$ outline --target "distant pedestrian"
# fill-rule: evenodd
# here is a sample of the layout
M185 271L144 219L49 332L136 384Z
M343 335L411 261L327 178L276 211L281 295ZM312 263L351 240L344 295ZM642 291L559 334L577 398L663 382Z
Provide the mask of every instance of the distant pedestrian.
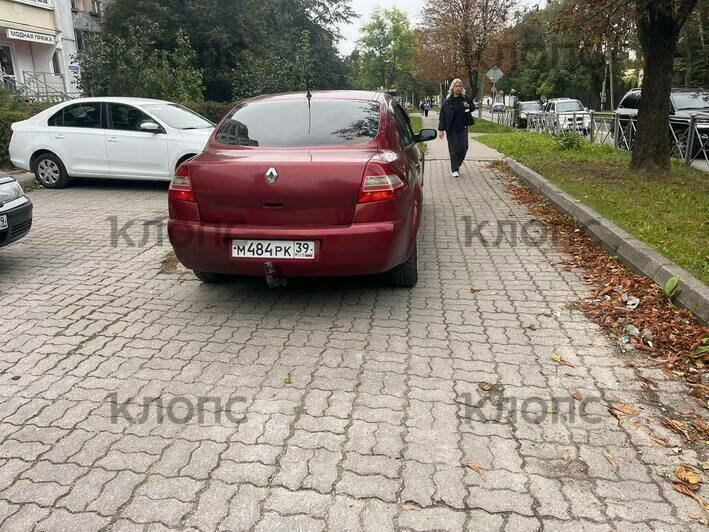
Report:
M419 105L419 109L422 114L424 114L424 110L425 102L423 101L421 101Z
M457 178L460 174L460 167L465 159L468 148L468 136L467 127L474 124L472 113L476 108L474 102L466 95L461 79L455 79L451 84L447 96L441 105L438 128L439 132L439 138L443 139L447 134L447 139L451 165L452 176Z
M425 117L428 117L429 111L431 108L431 104L427 101L423 103L423 112Z

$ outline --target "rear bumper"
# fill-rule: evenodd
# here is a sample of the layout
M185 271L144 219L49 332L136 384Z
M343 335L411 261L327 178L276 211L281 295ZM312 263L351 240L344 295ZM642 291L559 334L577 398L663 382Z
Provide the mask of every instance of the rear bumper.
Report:
M170 219L168 223L168 233L177 257L188 268L196 271L239 275L264 276L264 263L271 261L278 274L287 277L307 277L364 275L384 272L404 262L408 257L412 240L412 229L407 222L401 220L371 223L356 223L348 226L334 227L304 228L219 226ZM315 258L308 260L284 259L236 259L231 256L231 241L236 238L245 239L312 240L316 242Z
M8 245L22 238L28 234L31 229L33 206L29 198L24 197L27 201L16 207L10 208L0 208L0 215L7 215L8 221L8 228L5 230L0 230L0 247Z
M21 170L27 171L31 171L29 163L27 160L17 157L13 158L11 158L11 162L13 166Z

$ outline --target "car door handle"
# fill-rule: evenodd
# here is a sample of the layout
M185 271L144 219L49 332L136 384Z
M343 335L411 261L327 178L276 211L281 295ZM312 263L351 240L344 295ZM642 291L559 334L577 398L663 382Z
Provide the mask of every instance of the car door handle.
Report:
M107 142L110 142L115 143L119 141L118 137L108 137L107 140Z
M59 133L55 134L54 133L54 138L57 139L63 139L65 138L63 134Z

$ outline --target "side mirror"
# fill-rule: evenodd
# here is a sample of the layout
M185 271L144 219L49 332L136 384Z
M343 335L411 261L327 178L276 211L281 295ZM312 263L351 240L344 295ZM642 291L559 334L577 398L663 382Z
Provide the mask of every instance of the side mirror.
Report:
M423 142L430 141L436 139L437 135L437 131L434 129L422 129L415 137L416 142Z
M145 121L140 124L140 129L143 131L149 132L156 133L161 131L161 126L155 122L151 121Z

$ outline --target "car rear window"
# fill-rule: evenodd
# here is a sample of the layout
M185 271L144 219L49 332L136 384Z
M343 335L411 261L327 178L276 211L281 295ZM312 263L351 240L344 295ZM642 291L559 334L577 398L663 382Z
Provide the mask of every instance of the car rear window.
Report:
M373 139L378 132L380 112L380 103L371 101L322 99L318 100L316 95L308 104L307 98L285 100L245 103L235 108L222 123L216 135L216 140L224 144L243 146L287 147L337 145L361 142Z
M556 112L565 112L584 111L584 108L580 101L574 100L566 101L556 102Z
M520 104L520 110L523 111L541 111L541 106L539 103L535 102L525 102Z
M709 108L709 92L698 91L694 92L676 92L671 95L671 99L676 109L704 109Z

